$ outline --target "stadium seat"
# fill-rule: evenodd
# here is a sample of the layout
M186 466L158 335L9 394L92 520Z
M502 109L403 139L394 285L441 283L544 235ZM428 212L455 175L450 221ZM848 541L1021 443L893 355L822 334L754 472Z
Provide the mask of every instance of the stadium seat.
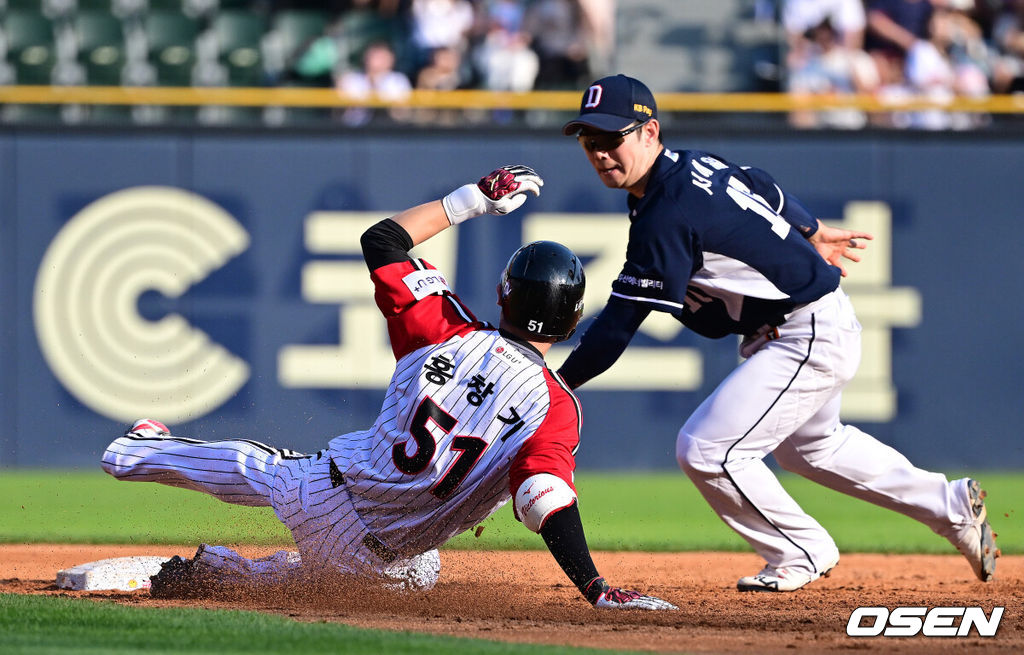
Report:
M90 85L120 85L122 68L125 62L125 40L121 22L107 11L79 11L74 18L74 27L78 37L79 46L77 60L85 69L86 83Z
M229 127L254 127L262 124L263 109L259 107L233 106L203 106L196 111L197 123L208 126Z
M164 12L162 11L186 14L186 8L187 0L148 0L148 11Z
M328 16L326 12L314 10L279 10L271 16L271 27L264 40L264 60L266 72L273 82L282 86L321 86L321 80L310 80L296 73L294 67L304 50L317 38L323 36L328 24ZM276 127L324 123L331 113L329 109L313 107L267 107L263 112L264 125Z
M0 106L0 123L32 126L36 125L47 126L61 123L61 109L60 105L22 104L20 105L8 105Z
M213 13L217 10L219 4L218 0L134 0L148 4L148 11L170 11L184 14L192 18L196 18L205 17Z
M217 40L218 62L227 69L227 84L231 86L261 86L264 81L264 74L261 47L261 40L267 28L267 20L263 15L241 10L222 11L213 18L212 27Z
M44 4L44 0L6 0L6 11L24 11L33 12L39 14L43 14Z
M179 12L165 11L152 11L145 15L143 24L148 46L148 61L155 69L157 86L187 86L191 85L193 67L196 60L196 39L199 33L199 22Z
M6 58L14 70L14 79L17 84L43 85L50 84L56 57L53 25L51 21L39 12L30 10L9 10L3 18L3 30L6 36L7 46Z
M132 107L124 105L95 105L90 107L86 117L85 122L91 125L120 126L128 125L132 124Z
M270 64L267 69L271 72L280 74L293 64L304 48L314 39L324 34L328 22L327 13L314 10L281 10L272 15L271 28L268 34L267 55Z
M102 11L110 13L116 17L123 19L140 15L147 7L147 0L77 0L77 8L78 12L93 11Z
M341 23L349 54L349 65L360 66L363 53L370 44L377 42L387 42L392 48L400 60L403 43L399 38L400 34L397 21L379 16L376 12L367 9L350 11L343 16Z

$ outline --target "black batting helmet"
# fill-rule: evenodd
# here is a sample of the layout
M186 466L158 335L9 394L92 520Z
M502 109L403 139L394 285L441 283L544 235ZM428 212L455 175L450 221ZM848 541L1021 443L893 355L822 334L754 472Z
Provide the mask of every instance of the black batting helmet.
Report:
M546 342L558 342L569 338L574 332L583 309L583 298L585 287L585 277L581 260L568 248L553 241L536 241L522 247L512 255L502 274L499 290L499 303L504 321L528 335L531 340Z

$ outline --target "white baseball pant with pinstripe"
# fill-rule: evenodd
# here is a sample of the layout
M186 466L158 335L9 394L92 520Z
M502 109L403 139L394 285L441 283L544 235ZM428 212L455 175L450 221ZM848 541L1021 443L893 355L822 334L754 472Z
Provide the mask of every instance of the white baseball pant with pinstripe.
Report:
M349 494L331 473L329 458L322 452L308 457L250 440L201 441L192 439L129 433L113 441L102 456L102 469L121 480L154 482L204 492L225 502L248 506L271 506L280 520L291 530L299 554L283 552L253 561L225 547L204 547L199 554L200 563L212 570L276 582L298 567L329 567L340 573L375 578L394 589L432 589L439 575L440 561L436 549L408 559L394 559L381 552L354 509Z

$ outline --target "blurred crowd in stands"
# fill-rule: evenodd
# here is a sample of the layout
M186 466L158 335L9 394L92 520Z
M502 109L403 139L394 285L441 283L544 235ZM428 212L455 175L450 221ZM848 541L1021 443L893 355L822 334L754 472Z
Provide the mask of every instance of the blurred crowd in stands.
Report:
M957 97L984 98L993 93L1024 93L1024 0L782 0L760 8L768 18L780 20L786 35L785 70L785 90L796 95L869 93L896 109L911 96L924 96L940 105ZM791 123L803 127L823 126L857 128L871 122L892 127L930 129L966 129L988 120L986 114L934 111L902 111L868 114L853 109L824 112L798 112L791 115Z
M759 0L752 9L781 26L780 59L783 71L780 90L803 95L860 93L870 95L895 108L913 96L924 96L940 105L956 97L983 98L993 93L1024 92L1024 0ZM478 88L495 90L574 89L610 71L613 57L615 0L351 0L338 5L339 12L368 11L379 21L394 26L369 43L362 33L353 47L337 46L336 52L349 54L324 61L323 75L330 75L339 90L356 95L374 91L387 97L400 97L411 88L436 89ZM848 110L794 112L789 119L794 126L858 128L868 125L928 129L967 129L989 120L985 114L948 112L943 110L875 112ZM342 45L353 38L340 24L323 37ZM368 120L369 111L352 109L345 116L346 122L357 124ZM445 119L444 112L429 115L428 120Z
M286 83L318 80L352 96L375 94L387 99L399 99L413 88L431 90L480 89L499 91L576 90L595 76L604 75L610 68L614 45L615 0L351 0L331 3L331 12L340 17L326 26L325 32L296 53L295 63L286 73ZM391 119L450 124L464 119L463 114L451 111L392 111ZM370 121L373 111L354 108L343 113L343 121L354 126ZM292 1L289 5L296 9L306 3Z
M330 86L349 96L402 99L413 89L577 90L591 80L615 71L616 14L630 9L626 0L0 0L0 84L52 84L200 86ZM926 96L940 103L956 97L983 98L991 94L1024 92L1024 0L744 0L736 3L751 18L768 23L779 34L774 89L799 96L869 94L896 108L911 96ZM918 110L871 113L848 109L792 112L790 122L795 126L857 128L869 125L931 129L967 129L988 121L984 114ZM351 127L381 120L455 124L474 114L447 110L375 109L351 107L333 115ZM501 118L502 113L477 113L479 120Z

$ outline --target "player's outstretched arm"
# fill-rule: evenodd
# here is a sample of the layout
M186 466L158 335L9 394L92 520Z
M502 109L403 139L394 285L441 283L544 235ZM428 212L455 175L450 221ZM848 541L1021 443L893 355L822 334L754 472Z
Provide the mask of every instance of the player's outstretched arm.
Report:
M817 231L808 239L822 257L830 264L839 268L843 277L847 277L847 272L841 261L842 257L857 263L862 259L854 250L865 249L866 245L861 240L872 240L873 236L868 233L849 230L828 226L818 220L819 227Z
M517 209L526 201L527 192L539 196L543 181L532 168L522 165L507 165L493 171L476 182L463 185L441 199L405 210L392 218L410 235L415 246L449 227L484 214L505 215Z
M371 271L386 264L407 259L409 250L451 226L482 214L506 214L520 207L526 201L526 193L539 194L543 181L531 168L521 165L510 165L495 170L475 183L466 184L441 199L425 203L405 210L391 218L379 222L362 234L361 243L365 261Z
M572 504L549 515L540 529L540 533L552 554L562 569L589 602L597 609L674 610L678 608L667 601L635 591L612 587L599 575L590 555L576 503Z

